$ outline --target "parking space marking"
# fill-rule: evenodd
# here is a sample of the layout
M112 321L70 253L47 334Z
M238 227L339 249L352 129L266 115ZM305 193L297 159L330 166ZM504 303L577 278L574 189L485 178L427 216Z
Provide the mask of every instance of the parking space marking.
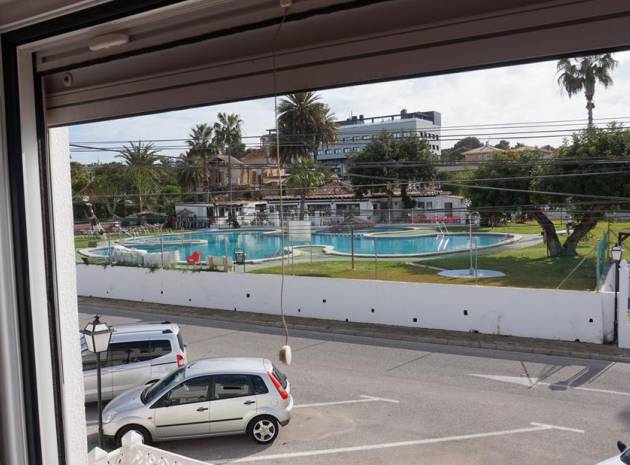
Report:
M511 376L488 375L478 374L468 374L471 376L507 383L522 385L530 388L534 388L538 386L544 386L554 388L558 388L566 390L575 390L623 396L630 396L630 392L610 390L577 386L573 386L569 384L557 383L550 383L541 381L537 378L530 378Z
M365 395L360 395L361 399L338 401L324 402L318 403L302 404L294 405L293 409L301 408L320 407L337 405L348 404L364 403L371 402L376 402L399 403L399 401L397 400L378 397Z
M220 460L207 463L240 463L305 457L357 452L402 447L428 445L441 443L463 441L467 440L529 433L553 430L582 434L585 431L577 429L541 423L531 423L530 427L473 434L424 439L357 446L313 450L309 451L278 454L274 454L246 457L230 460Z

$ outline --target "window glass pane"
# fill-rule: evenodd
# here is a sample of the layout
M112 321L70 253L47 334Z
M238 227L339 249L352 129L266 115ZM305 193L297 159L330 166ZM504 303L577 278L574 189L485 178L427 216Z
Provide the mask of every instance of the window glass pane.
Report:
M251 378L250 379L254 389L255 394L265 394L269 392L267 387L264 381L260 376L253 375L249 377Z
M166 397L169 401L170 406L190 404L190 403L205 402L209 400L208 394L211 377L200 377L186 381L173 389L168 393Z
M169 340L151 340L151 347L152 357L150 358L155 358L170 354L171 352L171 344ZM183 342L179 343L183 346Z
M96 354L85 349L82 353L82 357L83 369L84 371L94 369L96 369Z
M129 363L129 357L131 349L129 345L131 343L111 343L109 349L108 357L107 361L106 366L117 366Z
M214 394L213 399L217 400L252 395L254 394L248 375L217 375L214 379Z
M184 377L185 373L185 368L180 368L173 371L156 383L152 385L144 392L142 396L142 400L145 404L152 401L156 399L159 394L166 388L170 385L178 382Z

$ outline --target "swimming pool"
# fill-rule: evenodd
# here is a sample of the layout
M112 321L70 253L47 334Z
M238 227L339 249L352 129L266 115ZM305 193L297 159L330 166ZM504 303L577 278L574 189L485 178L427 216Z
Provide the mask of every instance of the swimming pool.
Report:
M137 238L119 242L124 246L149 252L171 251L178 250L182 259L198 250L204 258L210 255L214 256L233 255L236 249L245 250L247 261L268 259L281 256L282 241L280 235L272 231L252 230L240 230L236 231L201 231L189 233L162 236L162 245L158 237ZM413 256L461 251L469 249L469 237L467 233L437 234L423 234L419 231L418 235L401 237L389 236L355 235L354 250L356 256ZM285 247L314 245L323 247L326 253L342 255L350 254L352 250L352 239L349 233L334 234L324 233L313 233L311 243L291 243L285 238ZM473 233L474 246L478 248L495 246L511 242L516 237L508 234L482 233ZM108 248L90 249L90 254L101 256L108 256Z

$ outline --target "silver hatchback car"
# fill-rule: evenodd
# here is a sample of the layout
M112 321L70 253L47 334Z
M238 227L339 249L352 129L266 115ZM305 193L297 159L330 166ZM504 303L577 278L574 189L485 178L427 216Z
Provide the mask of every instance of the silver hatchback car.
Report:
M173 371L157 382L149 386L139 386L118 396L107 405L103 413L104 434L119 444L123 435L130 430L138 432L147 443L179 439L247 433L254 441L264 444L273 442L279 433L279 425L285 426L289 423L293 403L288 380L269 360L258 358L214 358L196 361Z

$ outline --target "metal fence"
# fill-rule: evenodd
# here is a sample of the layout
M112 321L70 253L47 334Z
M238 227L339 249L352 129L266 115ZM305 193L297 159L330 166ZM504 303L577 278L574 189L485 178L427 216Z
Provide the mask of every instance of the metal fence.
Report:
M606 278L610 264L610 257L609 253L610 247L610 231L606 230L603 234L601 239L598 242L596 248L596 288L600 288Z

